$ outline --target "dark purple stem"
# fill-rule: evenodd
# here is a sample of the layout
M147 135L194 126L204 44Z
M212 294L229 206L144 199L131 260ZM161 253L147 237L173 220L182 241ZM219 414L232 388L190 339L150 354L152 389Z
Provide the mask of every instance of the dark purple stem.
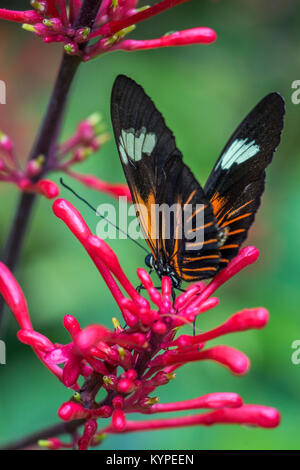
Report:
M36 447L39 440L47 439L51 437L58 436L65 434L72 435L80 425L84 424L85 420L75 420L70 422L62 422L47 428L42 431L39 431L30 435L20 439L6 446L0 448L0 450L13 450L24 449L32 447Z
M71 85L81 60L78 56L71 56L64 54L50 100L41 127L29 156L29 160L35 159L38 155L43 155L45 160L44 166L39 178L43 176L51 167L53 155L53 150L56 145ZM32 214L33 208L37 197L36 194L28 194L24 193L20 197L18 205L2 256L2 261L8 266L11 271L14 271L20 255L21 250ZM87 26L92 27L102 0L84 0L78 17L73 27L78 28ZM3 322L3 313L5 304L3 299L0 295L0 333ZM87 44L83 44L80 48L84 48Z

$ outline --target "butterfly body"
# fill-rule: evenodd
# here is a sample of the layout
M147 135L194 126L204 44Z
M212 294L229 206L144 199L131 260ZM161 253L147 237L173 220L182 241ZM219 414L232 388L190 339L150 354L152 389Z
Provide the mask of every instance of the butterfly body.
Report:
M203 189L183 160L182 154L177 148L173 134L166 125L164 119L144 90L132 80L124 76L118 76L113 87L111 102L111 114L115 137L121 161L133 199L141 228L151 252L146 258L146 264L157 272L160 278L166 275L170 277L173 287L179 287L182 281L194 281L213 277L233 259L246 237L260 203L261 196L264 189L265 169L269 164L278 145L283 124L284 102L280 95L276 93L269 94L250 112L229 140L216 163ZM156 211L153 218L153 206Z

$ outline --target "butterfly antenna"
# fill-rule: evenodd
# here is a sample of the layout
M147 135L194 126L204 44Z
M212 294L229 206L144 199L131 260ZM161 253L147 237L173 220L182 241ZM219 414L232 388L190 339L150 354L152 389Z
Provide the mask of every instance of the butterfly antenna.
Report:
M124 234L131 240L148 254L148 250L142 245L129 235L129 234L113 223L107 218L100 213L99 213L97 209L93 206L85 199L81 196L73 189L65 183L64 182L62 178L60 178L60 182L63 187L64 187L77 197L77 198L83 202L94 212L103 219L105 220L111 225Z

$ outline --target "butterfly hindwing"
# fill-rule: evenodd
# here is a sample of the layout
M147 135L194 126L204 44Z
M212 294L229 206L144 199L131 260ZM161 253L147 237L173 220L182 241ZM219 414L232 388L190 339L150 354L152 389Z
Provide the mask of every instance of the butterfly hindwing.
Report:
M168 265L174 270L181 279L189 280L209 277L215 274L220 256L218 249L218 230L211 206L203 190L189 169L182 161L182 153L177 149L174 135L166 125L164 119L144 90L132 80L124 76L118 76L113 87L111 102L111 112L113 127L121 161L132 196L138 210L141 228L155 258L161 260L163 264ZM210 223L204 231L204 243L199 247L189 247L183 231L182 236L178 236L178 232L183 229L185 204L190 204L190 210L196 209L198 205L203 205L204 219ZM167 220L167 216L163 213L157 226L153 227L153 217L150 218L152 204L172 206L177 205L180 210ZM189 262L185 260L185 253L189 254ZM142 206L146 207L146 211L139 210ZM205 261L204 256L210 256ZM199 261L200 253L202 257Z
M212 277L217 273L220 256L218 248L219 241L218 237L219 232L211 206L203 190L188 167L176 159L170 160L164 170L168 176L160 189L158 200L161 205L166 204L169 208L175 203L174 220L170 217L167 222L163 222L162 226L167 225L170 219L171 236L166 237L162 234L160 245L164 248L161 256L166 256L165 260L175 271L180 278L187 281ZM196 232L200 237L196 238Z
M261 100L258 104L247 116L234 133L226 145L214 167L204 189L213 207L214 213L223 234L220 249L222 256L221 268L225 266L237 253L241 244L245 239L260 204L261 196L264 190L265 170L270 163L274 153L280 141L280 137L283 126L284 106L284 101L278 93L271 93Z

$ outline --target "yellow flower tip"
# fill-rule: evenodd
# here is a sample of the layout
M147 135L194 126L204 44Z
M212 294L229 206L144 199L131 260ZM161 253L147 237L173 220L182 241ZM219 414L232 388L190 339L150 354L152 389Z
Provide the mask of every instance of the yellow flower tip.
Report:
M105 46L109 46L114 44L118 39L118 38L117 34L115 34L113 35L108 38L107 39L105 43Z
M52 23L50 19L44 19L43 22L44 25L48 27L52 27Z
M150 407L151 406L158 403L159 401L159 397L155 396L157 397L154 397L148 398L147 403Z
M165 375L168 380L174 380L176 378L176 374L174 373L166 373Z
M97 112L93 113L87 118L87 120L91 126L95 126L101 122L102 121L102 117L101 113Z
M52 443L48 440L38 440L38 446L39 446L43 448L50 448L51 444Z
M100 146L101 145L102 145L109 141L111 137L109 133L107 132L103 134L98 137L97 136L97 140Z
M118 350L119 354L122 360L123 359L125 358L125 349L123 347L119 347Z
M106 127L104 123L102 122L100 122L100 123L94 126L94 131L96 136L97 135L101 134L105 131Z
M103 381L105 385L112 385L113 383L113 381L107 376L103 376Z
M74 392L73 397L73 398L76 402L80 402L81 400L81 394L78 392Z
M64 46L64 50L67 54L72 55L76 54L76 49L74 45L75 44L68 43L70 44L65 44Z
M87 147L83 150L82 155L82 159L84 160L88 158L94 151L91 147Z
M111 3L114 13L115 12L118 6L118 0L112 0Z
M22 23L22 28L26 31L31 32L35 32L35 30L34 26L26 23L24 23L23 25Z
M120 30L113 35L108 38L105 43L105 46L113 45L115 43L119 40L123 39L124 37L125 36L135 30L136 26L135 24L132 25L127 27Z
M94 442L97 443L101 443L107 436L107 434L105 433L101 433L103 434L99 434L94 437Z
M151 5L146 5L144 6L137 9L136 8L136 12L141 12L151 7L149 6Z
M46 12L45 11L45 6L40 2L36 0L31 0L30 3L33 8L42 13Z
M122 37L128 34L136 29L136 25L134 24L130 26L128 26L128 27L121 30L116 34L121 33L121 37Z
M175 33L177 31L174 30L166 32L163 36L168 36Z
M82 37L85 39L87 39L91 31L91 28L87 27L85 27L82 32Z
M37 156L35 160L38 165L41 166L44 164L45 160L45 156L41 154Z
M123 331L123 329L120 324L119 320L115 317L113 317L112 320L112 322L114 329L121 331Z

